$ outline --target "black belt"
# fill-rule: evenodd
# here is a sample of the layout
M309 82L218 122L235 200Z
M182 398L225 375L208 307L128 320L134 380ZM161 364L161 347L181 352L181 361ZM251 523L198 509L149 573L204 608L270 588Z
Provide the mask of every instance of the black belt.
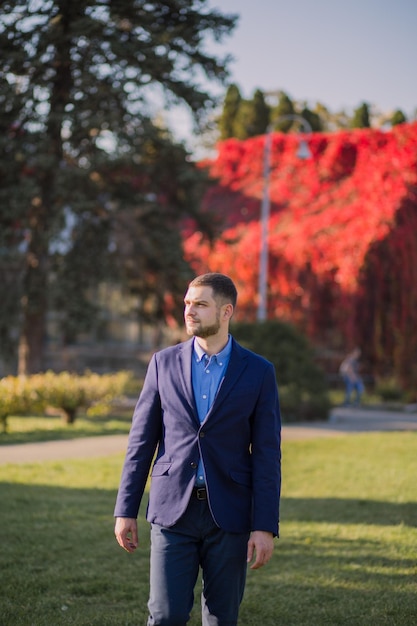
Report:
M207 500L207 491L205 487L195 487L193 490L192 495L198 500Z

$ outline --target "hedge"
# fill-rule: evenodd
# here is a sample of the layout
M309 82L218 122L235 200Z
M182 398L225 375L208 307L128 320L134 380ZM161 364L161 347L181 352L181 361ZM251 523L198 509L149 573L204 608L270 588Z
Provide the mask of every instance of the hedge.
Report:
M232 325L232 334L241 344L268 359L274 364L280 395L280 403L283 422L327 420L330 408L330 403L326 378L324 373L315 361L314 351L307 338L298 331L293 325L277 320L269 320L261 323L237 322Z
M74 424L78 410L83 409L90 415L108 413L113 402L118 398L122 397L132 379L132 374L126 371L103 375L87 372L82 376L65 371L60 373L48 372L25 377L17 377L9 376L0 380L0 422L5 433L7 429L7 418L11 415L40 414L51 408L58 410L62 413L65 423Z

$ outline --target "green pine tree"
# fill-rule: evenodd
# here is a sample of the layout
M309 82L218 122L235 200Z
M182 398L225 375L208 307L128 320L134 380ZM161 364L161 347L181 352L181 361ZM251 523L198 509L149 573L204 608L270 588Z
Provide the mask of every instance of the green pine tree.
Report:
M119 215L134 204L146 206L150 193L158 196L152 208L155 219L148 222L152 229L165 224L169 211L179 218L186 203L167 202L173 195L159 185L160 170L147 179L143 148L153 131L148 119L152 109L149 97L159 91L166 94L169 102L185 102L198 119L210 102L210 94L201 87L197 74L204 74L211 80L223 81L227 76L227 62L207 53L204 48L205 35L219 39L231 32L236 18L208 8L206 0L165 0L149 3L126 0L122 3L93 0L29 0L25 3L3 0L0 9L0 47L2 51L0 142L0 244L2 273L10 277L19 306L9 305L7 311L18 310L14 320L1 319L0 330L13 323L19 335L19 372L33 372L42 370L46 315L48 308L50 274L56 259L62 264L77 256L79 266L76 272L85 287L87 275L96 282L104 265L100 261L111 250L110 239ZM155 270L147 284L157 283L161 276ZM119 184L128 171L130 184L124 185ZM70 282L75 296L77 280L74 276ZM144 230L143 241L151 234ZM176 185L171 178L166 185Z
M239 89L236 84L231 84L227 89L224 101L221 115L219 119L218 126L220 133L220 140L225 140L235 136L235 129L236 119L242 99Z
M234 129L234 135L237 139L244 140L248 139L251 135L251 128L253 121L253 105L251 101L246 99L241 101L237 115L235 120Z
M286 93L282 91L279 96L279 100L277 106L272 109L271 114L271 123L274 130L286 133L290 130L294 122L292 119L284 119L288 116L291 116L295 114L295 108L292 100Z
M239 139L243 140L265 133L268 127L270 110L265 101L263 93L259 90L256 90L251 100L241 100L238 112L235 119L234 130L234 136Z
M301 116L305 119L310 126L313 132L321 132L323 129L323 125L319 115L315 112L306 107L305 106L301 112Z
M390 120L390 121L393 126L407 122L407 118L401 110L397 109L393 114Z
M265 101L264 93L259 89L257 89L254 94L252 102L253 108L252 136L263 134L266 132L269 124L270 113L270 109L269 105Z
M354 111L352 119L350 124L352 128L370 128L370 118L369 105L364 102Z

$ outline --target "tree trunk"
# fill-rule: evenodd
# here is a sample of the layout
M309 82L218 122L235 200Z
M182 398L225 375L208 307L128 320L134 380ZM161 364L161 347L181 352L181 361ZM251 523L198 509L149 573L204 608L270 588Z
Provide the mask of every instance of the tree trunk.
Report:
M47 240L43 233L42 225L39 220L37 228L32 231L32 236L27 253L27 262L22 301L22 324L18 348L18 375L25 375L32 374L42 371L44 363L44 351L47 305L47 286L48 282L47 269L47 251L48 247Z
M44 369L44 349L45 329L46 307L44 306L33 312L24 311L24 318L22 331L19 339L18 354L18 375L27 375L39 372Z
M75 408L63 408L63 419L65 424L68 425L73 425L75 422L77 409Z

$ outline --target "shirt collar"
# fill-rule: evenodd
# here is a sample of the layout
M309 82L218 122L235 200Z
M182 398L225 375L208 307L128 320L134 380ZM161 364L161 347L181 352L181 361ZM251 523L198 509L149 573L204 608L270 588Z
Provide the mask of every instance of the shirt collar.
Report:
M232 342L230 334L228 340L228 341L225 347L218 353L214 356L218 362L224 361L224 360L229 358L232 348ZM206 353L194 337L194 353L196 357L196 361L199 363L204 357Z

